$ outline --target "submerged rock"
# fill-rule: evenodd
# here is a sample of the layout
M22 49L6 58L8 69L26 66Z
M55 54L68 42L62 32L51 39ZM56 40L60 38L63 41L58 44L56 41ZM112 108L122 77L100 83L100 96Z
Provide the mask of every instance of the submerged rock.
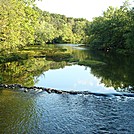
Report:
M24 89L24 92L28 92L28 90L26 89Z

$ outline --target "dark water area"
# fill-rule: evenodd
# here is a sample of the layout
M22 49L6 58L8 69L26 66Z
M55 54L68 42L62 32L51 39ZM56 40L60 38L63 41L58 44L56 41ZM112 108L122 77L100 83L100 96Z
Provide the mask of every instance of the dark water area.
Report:
M44 91L39 91L32 90L26 93L21 89L8 89L0 88L0 134L91 134L102 134L106 133L111 134L133 134L134 130L134 97L120 96L107 96L85 95L81 94L77 95L63 94L54 94L56 93L49 94ZM85 48L70 44L71 45L59 45L67 49L67 52L71 53L72 57L69 62L63 61L58 62L47 60L44 58L34 58L23 61L17 62L11 62L0 64L0 84L12 84L16 83L25 86L49 87L61 90L86 91L94 92L99 93L134 93L134 56L125 56L117 54L101 53L92 52ZM94 64L78 65L78 62L91 63L92 60ZM105 64L95 64L99 62L98 61Z

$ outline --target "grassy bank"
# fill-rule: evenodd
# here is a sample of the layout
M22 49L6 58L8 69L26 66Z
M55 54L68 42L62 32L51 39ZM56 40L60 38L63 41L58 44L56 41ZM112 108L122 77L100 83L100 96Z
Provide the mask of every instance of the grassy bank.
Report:
M51 46L49 45L45 46L33 46L25 47L25 49L19 50L14 53L10 53L6 55L0 55L0 63L12 62L13 61L25 60L29 58L44 58L44 57L49 60L59 61L64 60L68 60L71 56L70 54L66 52L66 49L59 48L54 46L54 45Z
M79 65L90 66L96 66L105 65L106 63L100 61L92 60L86 60L82 61L79 61L78 63Z

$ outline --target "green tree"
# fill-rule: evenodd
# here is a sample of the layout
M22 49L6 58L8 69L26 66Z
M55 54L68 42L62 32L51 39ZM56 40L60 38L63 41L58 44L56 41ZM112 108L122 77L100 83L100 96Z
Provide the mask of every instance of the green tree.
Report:
M87 39L88 35L87 37L85 30L87 22L87 20L82 20L84 19L81 20L75 19L75 22L72 28L73 33L75 38L75 43L85 43Z
M127 31L125 35L126 41L126 49L128 49L130 51L134 51L134 37L133 39L134 33L134 8L132 8L128 14L129 16L129 26Z
M0 3L0 52L3 53L1 52L5 53L5 51L10 53L17 49L22 47L30 43L33 43L34 39L34 34L37 22L37 17L38 15L36 11L31 7L32 6L27 4L22 0L17 1L15 0L1 0Z
M102 14L104 15L96 18L95 18L91 24L87 29L89 29L88 32L89 37L90 35L89 42L90 46L95 49L99 49L107 51L112 50L116 51L117 50L121 49L124 50L128 49L133 48L133 42L131 37L133 36L133 26L134 22L133 17L133 10L130 9L128 5L128 2L125 2L120 8L116 8L110 7Z

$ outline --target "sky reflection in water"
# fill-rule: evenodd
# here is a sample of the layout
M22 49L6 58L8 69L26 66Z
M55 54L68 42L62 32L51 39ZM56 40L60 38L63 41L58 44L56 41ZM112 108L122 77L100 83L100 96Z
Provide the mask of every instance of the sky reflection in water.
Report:
M88 67L76 65L71 65L73 66L67 66L64 68L52 70L51 69L48 71L43 73L46 75L39 75L41 76L37 79L39 80L38 83L35 84L35 86L48 87L63 90L69 90L82 91L86 91L106 93L110 93L117 92L111 87L105 87L105 85L101 83L100 84L100 79L96 78L92 73L91 75L91 69Z

